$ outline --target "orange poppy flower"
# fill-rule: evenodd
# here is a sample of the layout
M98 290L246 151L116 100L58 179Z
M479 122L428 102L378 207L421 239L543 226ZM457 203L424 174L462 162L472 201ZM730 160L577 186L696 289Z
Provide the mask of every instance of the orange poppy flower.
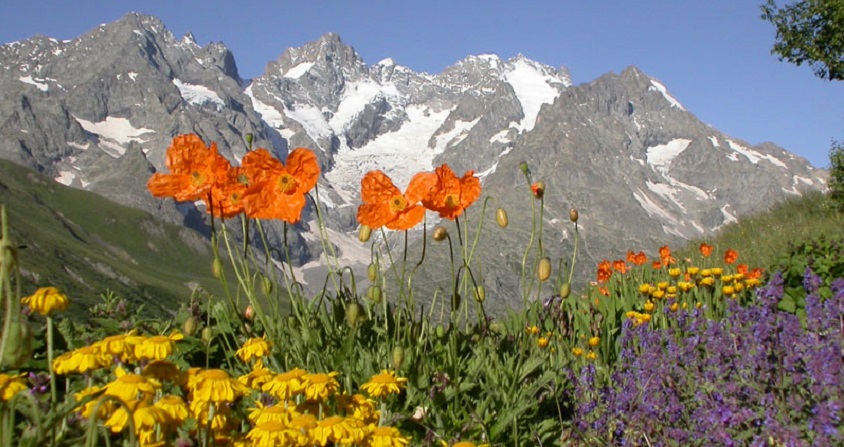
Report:
M215 216L225 218L232 217L245 211L243 198L246 194L249 182L247 173L240 167L230 167L225 176L220 177L216 183L212 186L211 191L212 203L206 207L206 212Z
M598 265L597 274L597 279L598 283L602 283L607 282L610 278L612 274L612 266L609 260L604 260Z
M448 165L444 164L436 169L436 182L427 197L423 198L422 202L425 207L433 211L438 212L440 217L453 220L461 215L463 211L477 199L481 193L480 180L474 176L474 171L467 171L462 178L458 178Z
M748 264L740 264L736 266L736 272L742 274L747 274L749 270L749 267L746 265Z
M644 264L648 261L647 257L643 251L638 252L640 253L635 253L630 249L627 254L627 261L635 265L639 266Z
M728 264L732 264L735 263L738 257L738 252L732 249L728 249L725 253L724 258L724 262Z
M617 271L622 274L626 274L628 267L625 261L623 260L615 260L612 264L613 270Z
M699 247L699 249L701 253L704 257L708 257L711 255L713 248L714 247L705 243L701 243Z
M749 279L759 279L763 276L764 270L758 267L746 273L746 277Z
M660 261L653 261L652 264L652 268L655 269L661 269L662 267L662 265Z
M316 185L320 172L316 156L309 149L297 148L290 152L284 165L265 149L259 148L246 154L242 161L243 172L249 180L249 185L243 199L245 212L250 218L271 219L279 219L292 224L299 221L305 202L305 195Z
M415 226L424 218L425 210L419 203L436 183L436 176L431 173L418 173L411 180L404 194L395 186L390 178L380 170L375 170L367 173L361 181L361 193L363 204L358 208L357 218L360 224L376 229L385 226L389 229L396 230L406 230Z
M192 201L205 198L217 180L217 176L224 176L230 165L228 161L217 152L216 143L212 142L210 147L206 146L198 135L192 134L176 136L167 150L165 164L170 173L156 173L148 180L147 187L154 197L173 197L177 202Z

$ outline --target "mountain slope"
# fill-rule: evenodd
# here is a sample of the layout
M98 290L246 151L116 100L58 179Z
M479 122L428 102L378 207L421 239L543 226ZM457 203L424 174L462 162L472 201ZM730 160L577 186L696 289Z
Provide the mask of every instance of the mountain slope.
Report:
M18 250L18 264L22 271L24 293L31 293L38 287L55 286L67 294L71 301L70 315L86 316L87 309L100 301L100 295L110 290L133 306L145 305L149 316L165 315L187 302L194 288L199 287L222 297L219 283L211 274L212 255L209 243L202 236L187 228L164 223L145 212L114 203L96 194L61 185L49 178L5 160L0 160L0 201L7 209L11 237L14 243L23 247Z

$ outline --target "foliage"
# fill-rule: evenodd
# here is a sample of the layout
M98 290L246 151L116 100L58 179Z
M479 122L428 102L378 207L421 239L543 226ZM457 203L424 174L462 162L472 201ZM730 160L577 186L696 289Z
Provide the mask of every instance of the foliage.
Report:
M777 5L776 0L769 0L761 6L763 19L773 24L776 29L776 40L771 52L779 55L780 59L799 65L806 63L813 68L816 76L830 80L844 80L844 0L803 0L782 6Z
M783 280L784 294L779 304L779 308L784 311L795 313L805 320L805 288L809 286L809 281L819 281L813 288L821 299L829 299L832 295L832 279L844 277L844 238L833 238L821 237L813 241L794 243L788 254L779 259L775 268L781 273Z
M841 142L833 141L829 154L830 164L830 177L828 183L830 198L840 211L844 212L844 146Z

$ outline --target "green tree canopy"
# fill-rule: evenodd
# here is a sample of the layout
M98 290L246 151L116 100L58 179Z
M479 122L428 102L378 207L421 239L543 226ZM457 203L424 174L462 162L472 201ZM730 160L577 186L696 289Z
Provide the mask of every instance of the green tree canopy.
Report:
M830 80L844 80L844 0L804 0L781 6L774 0L769 0L761 6L763 19L772 23L776 29L776 39L771 53L779 55L779 59L798 65L808 63L818 77Z

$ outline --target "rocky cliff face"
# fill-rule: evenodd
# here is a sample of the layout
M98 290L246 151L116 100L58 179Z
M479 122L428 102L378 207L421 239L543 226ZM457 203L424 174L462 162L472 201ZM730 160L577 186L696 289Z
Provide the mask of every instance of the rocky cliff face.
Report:
M235 163L245 154L244 135L254 134L256 147L271 147L281 159L291 147L309 147L317 153L323 172L318 191L331 237L348 263L366 262L366 250L357 250L353 242L360 177L370 169L382 169L402 188L413 174L447 162L456 171L475 170L487 192L519 216L527 213L520 162L529 162L534 177L548 183L546 228L563 251L571 236L565 217L570 207L580 208L588 269L593 259L622 253L628 248L647 248L704 236L745 214L759 211L788 196L825 188L825 173L772 143L754 146L705 125L671 96L664 84L633 67L575 87L565 67L556 69L520 56L506 61L494 55L469 56L438 74L417 73L388 59L369 65L334 33L284 53L258 78L246 82L239 77L234 55L221 44L198 45L190 34L177 39L154 17L131 14L68 42L42 37L0 46L0 156L48 174L61 183L93 191L124 204L154 212L163 219L207 230L195 205L152 199L144 187L150 173L164 168L164 153L173 135L192 132L217 143L222 153ZM312 206L294 231L296 263L315 261L321 251L316 235ZM490 260L487 279L508 295L512 266ZM512 257L511 249L489 244L490 259ZM513 231L506 246L523 246L521 233ZM277 241L280 228L270 229Z

